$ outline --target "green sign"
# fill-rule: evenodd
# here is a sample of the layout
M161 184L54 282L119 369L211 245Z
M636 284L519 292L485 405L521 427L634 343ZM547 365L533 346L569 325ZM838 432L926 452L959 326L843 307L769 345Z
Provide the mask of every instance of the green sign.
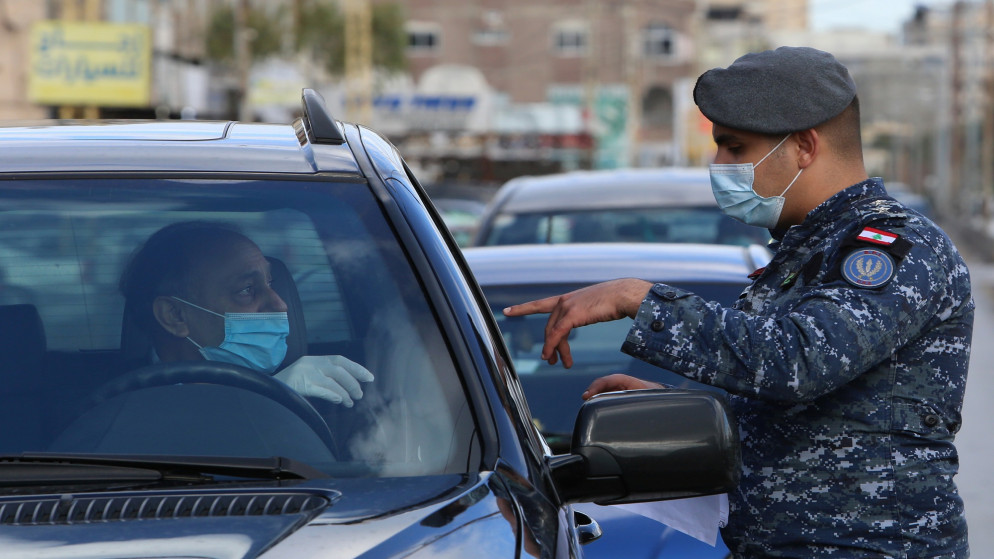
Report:
M593 108L589 123L589 128L595 141L595 148L593 166L597 169L610 169L630 166L632 148L628 131L630 110L629 103L629 88L624 85L609 85L596 87L591 95ZM586 103L585 89L581 86L554 86L549 89L548 96L549 103L574 105L584 108Z

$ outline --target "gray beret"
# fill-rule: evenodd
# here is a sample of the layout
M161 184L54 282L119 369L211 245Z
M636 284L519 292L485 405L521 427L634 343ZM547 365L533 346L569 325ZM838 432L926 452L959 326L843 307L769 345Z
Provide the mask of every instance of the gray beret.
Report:
M775 50L747 54L739 58L726 68L714 68L701 75L695 85L694 100L704 115L713 123L740 130L766 134L783 134L813 128L840 114L852 101L856 95L856 86L847 69L830 53L806 47L781 47Z

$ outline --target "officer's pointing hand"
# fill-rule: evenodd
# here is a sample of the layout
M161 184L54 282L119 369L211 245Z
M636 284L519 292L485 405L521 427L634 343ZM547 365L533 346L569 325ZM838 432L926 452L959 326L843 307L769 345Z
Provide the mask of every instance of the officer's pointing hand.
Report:
M573 363L568 342L569 333L574 328L600 322L615 320L627 317L634 318L642 301L652 286L649 282L632 278L625 278L592 285L566 294L528 302L503 309L505 316L519 316L542 313L550 314L545 330L545 342L540 356L552 366L561 358L564 367L569 368Z

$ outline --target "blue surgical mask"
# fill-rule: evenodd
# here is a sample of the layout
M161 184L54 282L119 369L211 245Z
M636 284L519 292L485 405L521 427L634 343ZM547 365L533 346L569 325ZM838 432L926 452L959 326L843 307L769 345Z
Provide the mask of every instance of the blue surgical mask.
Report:
M784 144L791 134L788 134L767 154L754 165L750 163L738 164L710 164L709 169L713 194L720 208L725 214L746 224L772 229L777 226L785 201L784 195L798 179L803 169L800 170L781 195L764 198L754 191L754 169Z
M238 313L227 313L223 315L173 296L176 300L224 319L225 337L221 344L216 347L203 347L191 338L185 338L197 347L200 353L206 360L217 361L238 365L262 372L273 373L286 356L288 346L286 340L289 333L289 320L286 312Z

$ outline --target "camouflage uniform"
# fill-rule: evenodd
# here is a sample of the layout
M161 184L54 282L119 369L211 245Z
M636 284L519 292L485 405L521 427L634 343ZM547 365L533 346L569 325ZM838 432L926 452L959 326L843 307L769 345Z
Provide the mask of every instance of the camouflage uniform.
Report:
M968 269L947 236L931 222L887 197L881 180L872 179L845 189L814 209L802 224L788 229L774 246L775 257L730 309L668 285L656 284L643 302L622 350L636 357L730 392L742 439L743 477L739 487L730 497L730 523L722 535L736 557L968 557L967 531L962 502L953 481L959 462L952 440L960 425L973 323L973 305ZM858 237L866 227L902 240L896 250L878 240L863 242ZM869 258L846 258L859 250L868 251ZM893 275L885 276L889 256Z

